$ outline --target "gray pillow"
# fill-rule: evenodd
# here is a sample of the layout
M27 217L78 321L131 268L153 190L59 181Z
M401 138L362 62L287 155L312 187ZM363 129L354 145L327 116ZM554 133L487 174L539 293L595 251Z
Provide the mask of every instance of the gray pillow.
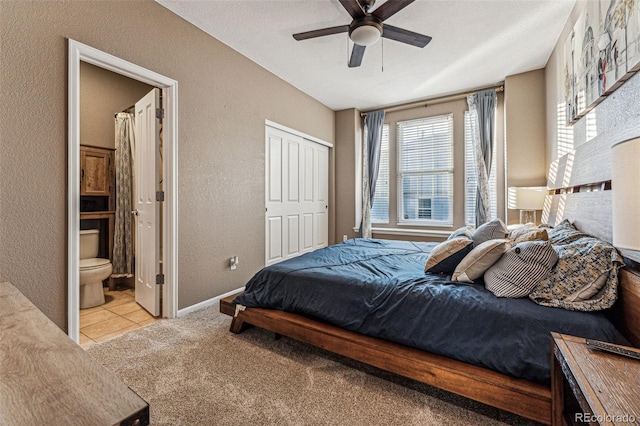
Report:
M558 258L557 254L549 241L528 241L516 245L508 251L492 266L484 274L485 287L498 297L518 298L528 296L542 280L549 275Z
M493 239L503 239L509 237L509 231L506 225L499 219L495 219L478 227L473 234L472 238L474 242L474 246L478 246L484 242Z
M473 237L474 227L468 225L464 227L462 227L452 232L448 238L448 240L450 240L456 238L465 238L472 239Z

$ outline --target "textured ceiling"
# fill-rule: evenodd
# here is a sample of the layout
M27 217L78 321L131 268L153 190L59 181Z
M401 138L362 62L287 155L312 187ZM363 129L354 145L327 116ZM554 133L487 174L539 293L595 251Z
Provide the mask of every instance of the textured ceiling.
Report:
M156 0L156 1L232 48L334 110L353 108L366 110L479 88L500 82L507 76L544 67L576 0L417 0L384 22L433 37L432 42L422 49L386 39L367 48L362 65L357 68L347 68L351 43L346 33L301 41L294 40L291 34L327 27L349 24L352 20L338 0L220 0L198 1ZM385 2L378 0L376 7Z

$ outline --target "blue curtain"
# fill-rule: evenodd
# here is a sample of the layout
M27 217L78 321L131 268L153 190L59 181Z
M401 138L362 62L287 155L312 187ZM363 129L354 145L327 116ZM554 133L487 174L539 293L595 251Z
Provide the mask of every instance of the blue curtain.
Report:
M497 98L495 89L478 92L468 97L469 109L475 109L476 115L476 120L474 132L474 144L478 181L478 185L476 199L476 226L480 226L490 220L489 176L491 168L493 147L495 134L495 113Z
M367 114L364 121L364 136L365 140L363 146L363 191L362 218L359 231L359 236L363 238L371 238L371 209L373 202L378 174L380 155L380 151L385 114L385 110L379 110Z

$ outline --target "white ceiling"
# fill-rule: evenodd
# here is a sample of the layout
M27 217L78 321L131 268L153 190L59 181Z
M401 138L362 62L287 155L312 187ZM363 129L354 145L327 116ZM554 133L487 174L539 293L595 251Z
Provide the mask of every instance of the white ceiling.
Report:
M362 111L489 86L502 81L507 76L544 67L576 0L417 0L384 22L433 37L432 42L422 49L386 39L367 48L361 67L353 68L347 66L351 45L347 33L300 41L294 40L291 34L328 27L349 24L352 19L338 0L214 0L202 1L156 0L157 2L332 109L339 110L355 107ZM378 0L376 7L386 0Z

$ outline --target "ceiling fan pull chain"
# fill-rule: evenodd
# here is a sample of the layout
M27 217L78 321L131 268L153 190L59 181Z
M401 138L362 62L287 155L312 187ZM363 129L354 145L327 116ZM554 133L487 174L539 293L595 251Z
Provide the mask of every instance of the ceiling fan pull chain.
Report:
M384 38L382 38L381 41L381 61L381 72L384 72Z

